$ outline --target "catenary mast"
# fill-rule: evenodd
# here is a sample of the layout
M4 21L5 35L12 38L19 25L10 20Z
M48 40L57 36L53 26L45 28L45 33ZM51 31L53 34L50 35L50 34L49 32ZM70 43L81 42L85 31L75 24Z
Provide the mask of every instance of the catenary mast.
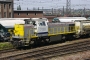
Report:
M66 0L66 15L70 15L71 13L71 0Z

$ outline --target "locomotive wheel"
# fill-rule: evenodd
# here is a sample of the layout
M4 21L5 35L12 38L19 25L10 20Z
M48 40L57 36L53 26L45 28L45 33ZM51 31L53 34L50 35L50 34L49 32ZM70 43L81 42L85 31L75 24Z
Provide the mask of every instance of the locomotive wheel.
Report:
M16 48L20 47L18 45L18 41L13 41L13 46Z
M45 41L47 45L48 44L50 43L50 39L46 39Z
M17 48L23 47L21 42L17 41L13 41L13 45L16 49Z
M75 36L76 38L80 38L80 36L78 35Z
M31 46L33 44L34 44L35 41L31 40L33 41L30 41Z
M87 34L87 37L90 37L90 34Z
M35 45L35 41L33 40L32 39L29 43L30 48L33 48Z
M66 36L62 36L62 41L65 42L66 40Z

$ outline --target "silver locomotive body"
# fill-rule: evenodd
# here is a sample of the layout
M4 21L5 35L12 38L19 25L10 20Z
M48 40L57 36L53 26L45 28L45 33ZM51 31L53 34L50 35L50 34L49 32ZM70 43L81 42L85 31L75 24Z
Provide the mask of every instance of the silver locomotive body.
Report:
M75 24L73 23L48 23L49 35L51 36L50 39L52 41L56 41L60 40L58 41L63 40L63 37L65 40L66 37L72 35L72 37L75 33Z

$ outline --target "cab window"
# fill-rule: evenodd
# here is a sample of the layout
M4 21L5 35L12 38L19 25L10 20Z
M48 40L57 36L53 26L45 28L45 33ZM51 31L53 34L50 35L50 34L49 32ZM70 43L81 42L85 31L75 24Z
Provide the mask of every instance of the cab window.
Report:
M25 24L36 25L36 22L34 21L29 21L29 20L25 22Z
M41 26L46 26L46 25L44 21L38 23L40 27Z
M35 25L36 25L36 21L32 21L32 24Z

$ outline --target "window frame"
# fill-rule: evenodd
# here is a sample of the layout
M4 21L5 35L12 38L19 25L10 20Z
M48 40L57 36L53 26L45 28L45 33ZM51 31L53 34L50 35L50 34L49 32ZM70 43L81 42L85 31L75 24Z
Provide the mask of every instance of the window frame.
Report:
M6 12L4 12L4 18L6 18Z
M20 13L17 14L20 15Z

